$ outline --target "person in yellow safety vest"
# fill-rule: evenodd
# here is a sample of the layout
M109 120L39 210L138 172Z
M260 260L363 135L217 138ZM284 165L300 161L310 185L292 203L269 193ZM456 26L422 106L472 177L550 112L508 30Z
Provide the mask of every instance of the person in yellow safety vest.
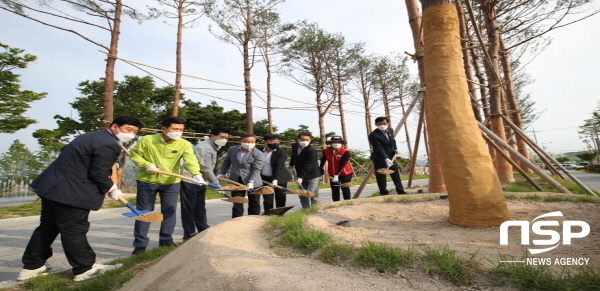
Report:
M326 143L331 147L324 148L320 163L320 168L322 168L327 160L327 166L326 173L333 178L330 181L332 192L332 197L333 201L340 201L340 187L342 192L344 200L350 200L351 198L350 188L339 186L342 184L351 182L352 176L354 172L350 160L350 151L343 147L346 143L341 136L333 135Z

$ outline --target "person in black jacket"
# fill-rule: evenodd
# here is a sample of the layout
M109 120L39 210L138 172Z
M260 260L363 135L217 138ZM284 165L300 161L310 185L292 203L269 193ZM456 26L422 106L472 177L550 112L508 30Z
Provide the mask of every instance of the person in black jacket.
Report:
M295 168L297 177L296 182L304 187L305 190L313 192L315 195L311 198L299 196L303 208L308 208L318 203L318 193L320 176L323 175L322 171L318 164L318 155L316 149L310 145L311 139L311 134L307 132L300 132L297 137L297 143L293 143L291 157L290 166Z
M266 181L272 184L287 188L287 182L293 178L285 167L287 158L287 154L285 150L279 147L280 140L280 136L276 134L268 134L263 137L265 147L259 148L265 155L265 161L261 173L261 178ZM275 203L277 208L281 207L285 207L286 201L286 195L281 188L275 188L275 194L263 195L264 202L263 200L264 212L266 212L273 208L273 196L275 196ZM255 197L259 195L251 195Z
M406 194L403 188L400 177L398 165L394 157L397 152L396 142L394 138L393 131L389 126L387 117L379 117L375 119L376 130L367 136L372 147L371 159L374 165L375 169L385 168L389 166L394 173L390 174L398 194ZM379 190L381 195L387 195L390 193L387 189L386 175L375 172L375 174Z
M34 231L22 257L23 268L17 279L23 281L52 271L52 267L47 267L46 262L52 255L51 245L59 234L66 257L75 275L74 281L80 281L91 278L107 270L118 268L123 264L107 265L95 264L96 255L89 244L86 235L89 229L88 216L91 210L101 209L107 191L111 199L118 200L122 193L111 179L112 169L121 151L120 142L130 142L142 126L141 122L135 117L123 116L115 119L107 130L86 133L79 136L63 148L57 159L34 180L31 186L40 198L42 206L40 224Z

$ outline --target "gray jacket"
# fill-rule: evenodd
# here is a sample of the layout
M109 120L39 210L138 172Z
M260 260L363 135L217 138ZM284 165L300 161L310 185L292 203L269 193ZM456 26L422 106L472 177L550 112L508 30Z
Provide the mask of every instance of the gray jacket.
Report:
M256 148L252 148L244 157L241 163L238 161L237 154L241 146L231 146L228 150L220 170L220 174L225 175L231 167L230 179L237 182L239 177L241 177L244 184L248 184L248 181L253 180L255 188L261 186L262 186L261 175L261 171L264 164L264 153Z
M205 140L197 144L193 149L195 154L198 159L203 177L207 182L218 184L219 183L215 176L213 171L217 161L218 156L217 155L218 147L208 136Z

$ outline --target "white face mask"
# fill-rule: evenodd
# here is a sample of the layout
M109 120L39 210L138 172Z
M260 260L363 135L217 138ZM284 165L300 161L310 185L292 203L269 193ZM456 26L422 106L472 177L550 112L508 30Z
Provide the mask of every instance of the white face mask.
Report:
M247 149L247 150L251 149L255 147L255 143L241 143L242 148Z
M305 147L309 145L311 143L308 141L300 141L299 144L300 146Z
M342 144L336 143L332 144L331 143L331 147L335 149L338 149L342 147Z
M387 130L388 126L389 125L378 125L377 128L382 131L383 131Z
M182 137L182 132L167 132L166 135L172 140L177 140Z
M124 143L128 143L135 138L135 134L131 133L125 133L121 132L117 134L116 133L116 137L121 141Z
M220 140L215 140L214 143L218 146L220 147L225 145L228 141L227 139L218 139Z

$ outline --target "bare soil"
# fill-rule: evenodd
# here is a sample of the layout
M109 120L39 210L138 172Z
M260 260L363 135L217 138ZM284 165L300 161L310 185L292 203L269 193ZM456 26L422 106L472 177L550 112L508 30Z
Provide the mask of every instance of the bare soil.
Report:
M510 287L497 287L482 282L469 286L457 286L436 276L429 276L420 268L401 269L397 274L380 274L374 270L348 266L332 266L285 248L275 247L263 227L267 218L260 216L245 216L215 225L177 248L128 282L120 290L345 290L514 290ZM476 252L481 259L482 268L490 268L503 259L519 259L528 251L520 243L520 230L512 226L509 231L509 246L499 245L499 226L479 229L461 227L448 223L448 201L441 199L412 202L384 202L392 198L422 198L425 194L401 196L377 197L352 200L353 205L343 201L329 204L340 207L324 209L308 217L310 226L330 233L341 240L358 245L366 241L380 242L404 248L420 248L424 246L447 246L467 258ZM600 205L591 203L559 202L546 202L539 200L511 199L507 202L512 219L531 221L540 215L560 210L564 217L542 218L546 220L573 220L584 220L591 226L590 234L584 238L574 238L571 245L560 245L551 251L529 257L551 258L553 262L557 258L589 258L589 265L600 268ZM548 239L548 236L538 237L531 233L531 239ZM342 221L349 221L343 227L336 224ZM562 227L544 227L560 231ZM581 231L574 227L573 232Z

